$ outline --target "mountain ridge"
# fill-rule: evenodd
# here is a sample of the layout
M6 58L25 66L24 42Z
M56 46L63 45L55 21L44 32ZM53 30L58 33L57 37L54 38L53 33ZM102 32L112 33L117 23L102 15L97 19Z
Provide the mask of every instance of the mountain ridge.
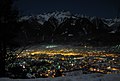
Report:
M79 17L84 18L88 18L90 21L95 18L98 18L102 20L107 24L109 25L110 24L113 22L120 22L120 18L112 18L114 19L110 18L102 18L94 16L90 17L91 16L87 16L82 14L83 15L79 14L73 14L69 11L62 11L58 12L60 11L56 11L54 12L50 12L36 15L24 16L23 15L20 19L20 21L25 20L27 20L31 18L35 18L42 21L42 20L45 21L49 21L47 20L51 17L53 17L59 20L60 22L61 20L61 19L73 17L71 18L78 18ZM43 25L43 22L42 23Z
M120 28L120 19L118 18L112 19L108 19L95 17L91 17L77 14L73 15L68 11L66 12L55 12L40 14L39 15L25 16L21 17L20 21L26 31L26 35L28 33L31 37L35 38L36 36L35 41L39 38L39 40L42 40L48 42L53 42L57 41L62 42L60 41L66 42L64 41L68 42L72 41L73 42L92 42L93 44L96 43L114 43L119 42ZM27 38L29 38L28 36Z

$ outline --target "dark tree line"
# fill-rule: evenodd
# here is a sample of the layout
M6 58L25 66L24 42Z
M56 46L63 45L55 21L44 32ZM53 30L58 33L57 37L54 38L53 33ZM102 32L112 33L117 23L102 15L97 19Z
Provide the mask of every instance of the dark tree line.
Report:
M6 62L5 61L7 53L7 49L9 48L13 48L13 46L17 46L15 42L14 43L13 39L16 35L17 30L18 32L19 27L17 26L18 22L17 19L18 21L18 12L17 10L13 8L13 0L0 0L0 77L5 76L5 66Z

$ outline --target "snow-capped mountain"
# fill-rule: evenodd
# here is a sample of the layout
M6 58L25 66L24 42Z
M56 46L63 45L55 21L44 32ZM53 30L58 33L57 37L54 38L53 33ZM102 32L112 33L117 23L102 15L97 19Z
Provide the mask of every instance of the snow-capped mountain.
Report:
M113 27L112 26L119 23L120 25L120 19L119 18L115 18L113 19L102 19L104 23L108 25L109 27Z
M99 42L106 43L104 44L114 42L114 43L118 42L119 38L120 30L120 20L119 18L111 19L102 18L94 17L84 16L86 15L75 14L75 15L69 12L70 11L65 12L61 11L62 12L57 12L57 11L55 12L40 14L36 15L26 16L21 17L20 21L22 22L23 23L21 23L26 31L26 35L27 33L29 38L29 36L37 37L34 39L37 39L45 41L52 41L53 43L54 39L56 41L77 41L86 42L90 41L90 43L94 43L94 44ZM28 22L23 22L21 21L26 21Z
M59 24L63 22L65 18L71 18L69 17L75 18L77 17L73 16L72 15L69 11L63 12L59 12L55 11L57 12L47 13L41 14L34 16L25 16L21 17L20 21L21 20L27 20L31 18L36 18L40 24L43 24L46 20L47 22L49 18L52 17L56 18L58 20Z
M33 18L37 19L40 24L43 24L46 20L47 22L50 17L55 17L53 18L57 19L59 24L63 22L65 18L72 18L76 19L80 17L82 18L86 18L90 20L91 21L97 18L98 17L91 17L78 14L74 14L74 15L68 11L63 11L59 12L57 11L55 12L47 13L35 15L28 16L24 16L20 18L20 21L24 20L28 20L32 18ZM120 24L120 19L118 18L110 19L100 18L102 21L110 27L117 26L115 25L119 26Z

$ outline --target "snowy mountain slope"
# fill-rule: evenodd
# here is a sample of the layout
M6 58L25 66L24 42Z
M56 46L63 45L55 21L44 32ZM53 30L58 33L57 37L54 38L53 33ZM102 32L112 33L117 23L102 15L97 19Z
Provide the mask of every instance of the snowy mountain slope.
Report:
M115 18L113 19L102 19L103 22L109 26L112 30L110 33L115 33L119 31L120 25L120 19L119 18Z
M29 79L14 79L4 78L0 78L0 81L120 81L120 74L100 74L94 73L96 74L86 74L74 76L67 76L63 77L51 78L43 78Z
M29 16L25 16L21 17L20 21L21 20L27 20L31 18L35 18L39 21L38 22L42 24L46 21L48 21L49 18L52 17L56 18L59 22L60 23L62 23L65 17L66 18L70 18L71 17L76 19L80 17L83 18L88 18L90 21L95 19L96 18L98 17L93 17L95 16L91 17L78 14L73 14L75 15L72 14L68 11L60 11L62 12L57 11L55 12L47 13L35 15ZM109 19L101 18L102 21L106 24L111 27L112 25L116 23L120 23L120 19L119 18Z
M101 21L110 28L111 28L111 33L113 33L117 32L117 30L120 25L120 19L118 18L110 19L102 18L98 18L93 16L93 17L86 16L78 14L72 14L68 11L63 11L59 12L57 11L55 12L47 13L35 15L28 16L24 16L20 18L20 21L27 20L33 19L32 18L37 20L37 22L43 25L45 21L47 21L52 17L53 17L58 21L58 25L64 22L65 20L65 19L69 18L67 19L71 18L76 20L80 18L87 18L91 23L94 19L96 23L97 26L97 24L101 24Z
M69 11L65 12L59 12L55 11L57 12L47 13L41 14L34 16L25 16L21 17L20 21L21 20L27 20L31 18L36 18L40 24L43 24L46 20L47 22L49 18L52 17L56 18L59 22L60 23L62 23L65 17L66 18L71 18L69 17L76 18L73 16L72 15Z

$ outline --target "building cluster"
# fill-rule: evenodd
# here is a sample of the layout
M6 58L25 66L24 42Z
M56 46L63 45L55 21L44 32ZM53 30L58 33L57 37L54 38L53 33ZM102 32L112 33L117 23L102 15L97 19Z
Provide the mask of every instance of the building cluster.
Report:
M9 64L8 68L8 72L12 73L10 74L16 75L15 69L18 70L18 68L21 68L21 72L20 72L23 76L23 72L24 73L26 77L30 78L43 77L50 77L65 76L67 72L70 72L78 70L83 71L81 72L85 74L90 73L104 73L102 74L120 73L120 54L115 54L105 53L105 51L99 51L95 50L91 51L92 50L82 51L84 50L80 51L79 49L63 49L59 50L53 49L49 49L45 50L25 50L22 54L18 55L16 60L15 63L13 63ZM17 74L18 76L21 74Z

